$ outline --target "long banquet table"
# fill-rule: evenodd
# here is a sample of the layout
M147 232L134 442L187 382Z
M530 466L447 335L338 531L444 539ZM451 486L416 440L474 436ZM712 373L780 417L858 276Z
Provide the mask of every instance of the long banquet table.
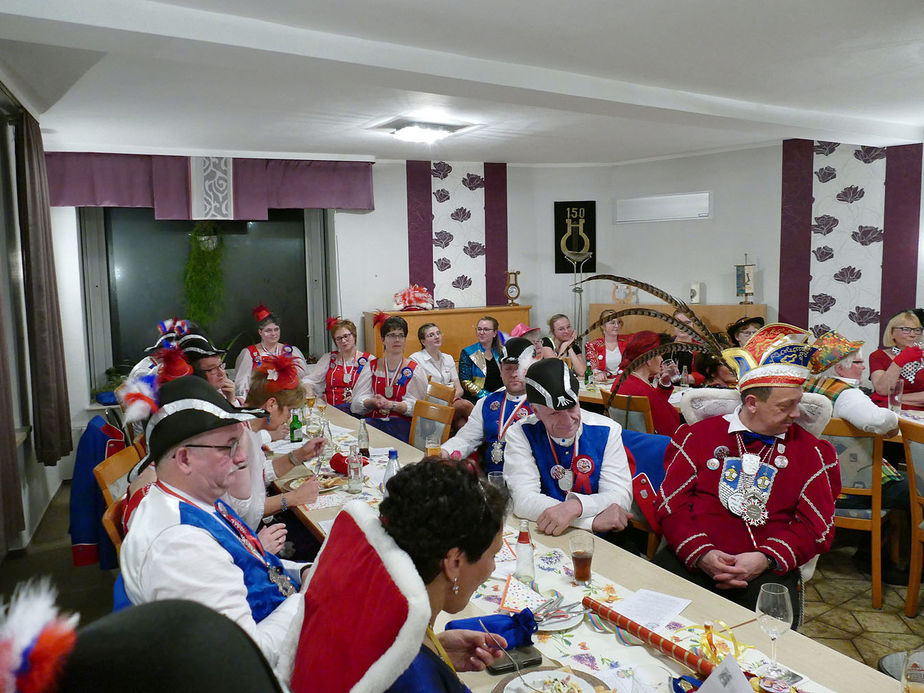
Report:
M754 613L666 571L631 553L598 539L593 560L593 572L631 591L643 588L692 600L681 615L681 619L697 624L720 620L734 627L734 632L739 641L765 652L769 651L769 639L753 621ZM861 663L791 630L778 639L778 656L782 664L808 677L814 682L833 691L899 691L900 683ZM370 427L370 448L392 447L397 449L402 464L420 461L422 452ZM308 506L299 506L296 511L309 528L320 537L324 536L323 527L339 513L339 506L314 509ZM489 693L502 678L481 672L461 674L463 681L476 693ZM534 523L530 523L534 541L551 549L560 549L567 554L569 533L582 530L571 530L558 537L539 534ZM335 425L355 431L359 421L329 406L326 417ZM486 615L484 610L471 603L459 614L449 616L442 613L436 624L441 627L450 618ZM619 644L612 635L612 657L621 657L627 646ZM298 467L280 481L306 475L306 468ZM516 531L515 517L508 516L508 531ZM673 670L687 672L678 665L669 664ZM558 663L545 658L542 665L553 665Z

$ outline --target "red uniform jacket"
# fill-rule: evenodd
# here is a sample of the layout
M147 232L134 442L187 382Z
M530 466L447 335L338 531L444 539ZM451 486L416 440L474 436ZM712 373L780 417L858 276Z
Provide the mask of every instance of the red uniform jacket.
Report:
M797 425L792 425L783 441L787 465L777 469L766 510L769 517L764 525L748 527L743 519L727 509L719 499L719 488L724 466L711 461L722 457L719 446L726 446L730 457L740 457L737 436L728 433L729 423L724 417L717 416L677 430L665 454L666 475L660 490L660 504L657 515L664 535L670 547L690 570L708 550L717 549L732 554L759 551L776 558L778 574L785 574L830 548L834 531L834 503L841 486L837 457L832 444L816 438ZM758 441L748 446L747 451L761 454L768 447ZM774 457L780 454L778 445Z

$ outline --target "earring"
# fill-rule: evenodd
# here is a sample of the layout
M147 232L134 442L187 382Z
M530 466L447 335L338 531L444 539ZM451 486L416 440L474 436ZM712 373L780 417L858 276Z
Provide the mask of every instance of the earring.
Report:
M452 590L453 594L458 594L459 590L458 577L454 577L453 579Z

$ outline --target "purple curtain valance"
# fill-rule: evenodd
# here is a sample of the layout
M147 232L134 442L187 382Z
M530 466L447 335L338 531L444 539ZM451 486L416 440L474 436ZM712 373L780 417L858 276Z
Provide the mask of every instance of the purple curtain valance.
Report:
M45 154L51 206L154 207L156 219L182 219L217 218L209 210L216 209L216 197L224 196L233 215L226 218L259 220L266 219L269 208L304 208L373 210L374 204L371 162L356 162L187 157L90 153L50 152ZM226 185L214 183L215 172L226 177Z

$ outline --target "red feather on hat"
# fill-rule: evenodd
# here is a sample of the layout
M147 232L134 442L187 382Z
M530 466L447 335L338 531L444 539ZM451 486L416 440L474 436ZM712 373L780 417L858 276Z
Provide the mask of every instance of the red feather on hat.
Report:
M184 376L193 374L193 369L184 356L182 350L175 346L171 346L160 350L155 355L155 359L160 365L158 370L157 383L158 389L163 383Z
M265 392L274 393L283 390L295 390L299 384L298 370L294 359L286 354L275 356L266 356L258 370L266 374Z
M373 318L373 326L376 327L382 324L390 316L386 313L382 311L377 311Z
M341 319L339 315L335 317L328 317L326 320L326 328L329 332Z

